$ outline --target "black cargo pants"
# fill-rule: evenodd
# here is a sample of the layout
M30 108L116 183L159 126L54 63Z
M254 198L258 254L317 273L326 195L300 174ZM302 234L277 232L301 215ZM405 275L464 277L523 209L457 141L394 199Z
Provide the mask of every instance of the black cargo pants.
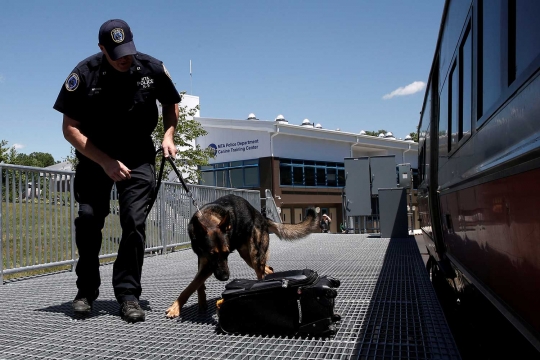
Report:
M119 194L120 214L120 221L122 232L117 258L114 263L112 282L116 299L120 302L131 300L138 300L142 290L141 285L141 276L146 238L145 231L145 223L147 207L155 189L155 165L146 163L131 169L131 179L115 183ZM76 268L77 279L76 283L80 293L91 298L101 284L99 268L99 255L102 242L102 231L106 218L110 211L109 207L110 203L111 191L114 181L110 179L101 167L95 163L90 161L80 162L77 168L74 182L75 198L79 204L78 216L75 221L76 242L79 254L79 258Z

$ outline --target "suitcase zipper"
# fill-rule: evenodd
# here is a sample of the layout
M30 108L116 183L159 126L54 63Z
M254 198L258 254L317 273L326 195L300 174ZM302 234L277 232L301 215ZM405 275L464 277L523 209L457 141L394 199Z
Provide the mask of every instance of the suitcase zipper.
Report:
M297 299L298 310L299 314L299 324L303 323L302 322L302 312L301 303L300 299Z
M299 315L299 324L302 324L302 312L301 301L302 287L299 287L297 291L298 296L297 299L297 303Z
M306 284L306 286L312 285L312 284L316 282L316 281L319 277L317 273L313 272L310 277L307 278L302 280L296 280L292 279L288 280L288 284L289 286L293 286L297 284ZM282 279L285 280L287 279Z

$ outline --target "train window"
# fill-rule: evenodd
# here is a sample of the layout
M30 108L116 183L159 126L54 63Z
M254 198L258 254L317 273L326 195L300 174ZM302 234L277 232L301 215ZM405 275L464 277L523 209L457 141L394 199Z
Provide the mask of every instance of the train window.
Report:
M460 117L459 140L469 137L471 133L471 117L472 95L472 43L470 25L463 39L460 51L460 92L461 96L460 103Z
M458 73L455 61L450 73L449 94L449 119L450 117L448 133L450 137L449 146L449 151L455 149L458 141L458 137L459 129L458 125L459 107L459 92Z
M448 81L443 86L440 97L440 104L439 127L438 131L439 137L439 156L447 156L449 144L448 135L449 110L448 105Z
M503 44L503 34L501 30L501 25L503 5L503 0L487 0L483 1L479 1L480 23L479 30L480 34L479 39L479 59L481 59L479 66L479 79L477 113L479 119L500 97L503 90L501 78L502 68L502 53L501 44Z
M537 16L531 16L531 14L540 14L540 1L536 0L514 0L510 2L510 14L515 13L515 22L511 22L510 26L515 28L515 39L510 38L510 53L514 52L515 57L514 62L514 71L509 74L511 82L523 73L526 68L531 64L540 53L540 23ZM512 40L516 43L512 47Z

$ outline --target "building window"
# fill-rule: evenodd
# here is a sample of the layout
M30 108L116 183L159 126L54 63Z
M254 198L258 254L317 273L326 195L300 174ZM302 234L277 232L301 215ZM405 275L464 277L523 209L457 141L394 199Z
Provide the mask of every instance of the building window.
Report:
M327 171L327 186L329 186L333 187L337 186L337 172L335 168L328 168Z
M201 185L237 188L255 188L259 186L259 170L258 159L253 160L239 161L221 163L203 166L200 168L202 175L200 182Z
M244 186L244 181L243 177L244 169L240 168L236 168L238 169L233 169L229 170L230 187L235 188L240 188ZM256 168L246 168L245 171L254 169L257 170Z
M323 187L341 187L345 186L345 177L344 164L342 163L313 161L305 160L280 159L280 186Z
M303 171L303 167L297 166L293 166L293 185L304 185Z
M290 164L290 160L289 163L280 162L280 184L282 185L291 186L292 184L292 167Z
M215 186L215 176L214 172L210 171L205 171L207 172L202 172L202 179L200 182L200 184L210 186Z
M326 186L326 169L321 167L317 167L316 170L316 186Z
M244 168L244 187L258 187L259 185L259 171L258 166L256 167L248 167Z
M314 186L316 185L315 178L315 167L307 166L305 168L304 166L305 185L308 186Z
M219 170L221 171L216 171L216 186L221 187L229 187L228 176L228 170Z

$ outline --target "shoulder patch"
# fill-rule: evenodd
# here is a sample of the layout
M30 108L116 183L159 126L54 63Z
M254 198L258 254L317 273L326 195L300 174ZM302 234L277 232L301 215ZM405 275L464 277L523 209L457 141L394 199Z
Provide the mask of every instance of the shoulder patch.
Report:
M163 63L163 68L165 73L169 78L170 79L172 80L172 78L165 66Z
M75 91L78 87L80 82L79 77L76 73L71 73L66 80L65 84L65 88L69 91Z

